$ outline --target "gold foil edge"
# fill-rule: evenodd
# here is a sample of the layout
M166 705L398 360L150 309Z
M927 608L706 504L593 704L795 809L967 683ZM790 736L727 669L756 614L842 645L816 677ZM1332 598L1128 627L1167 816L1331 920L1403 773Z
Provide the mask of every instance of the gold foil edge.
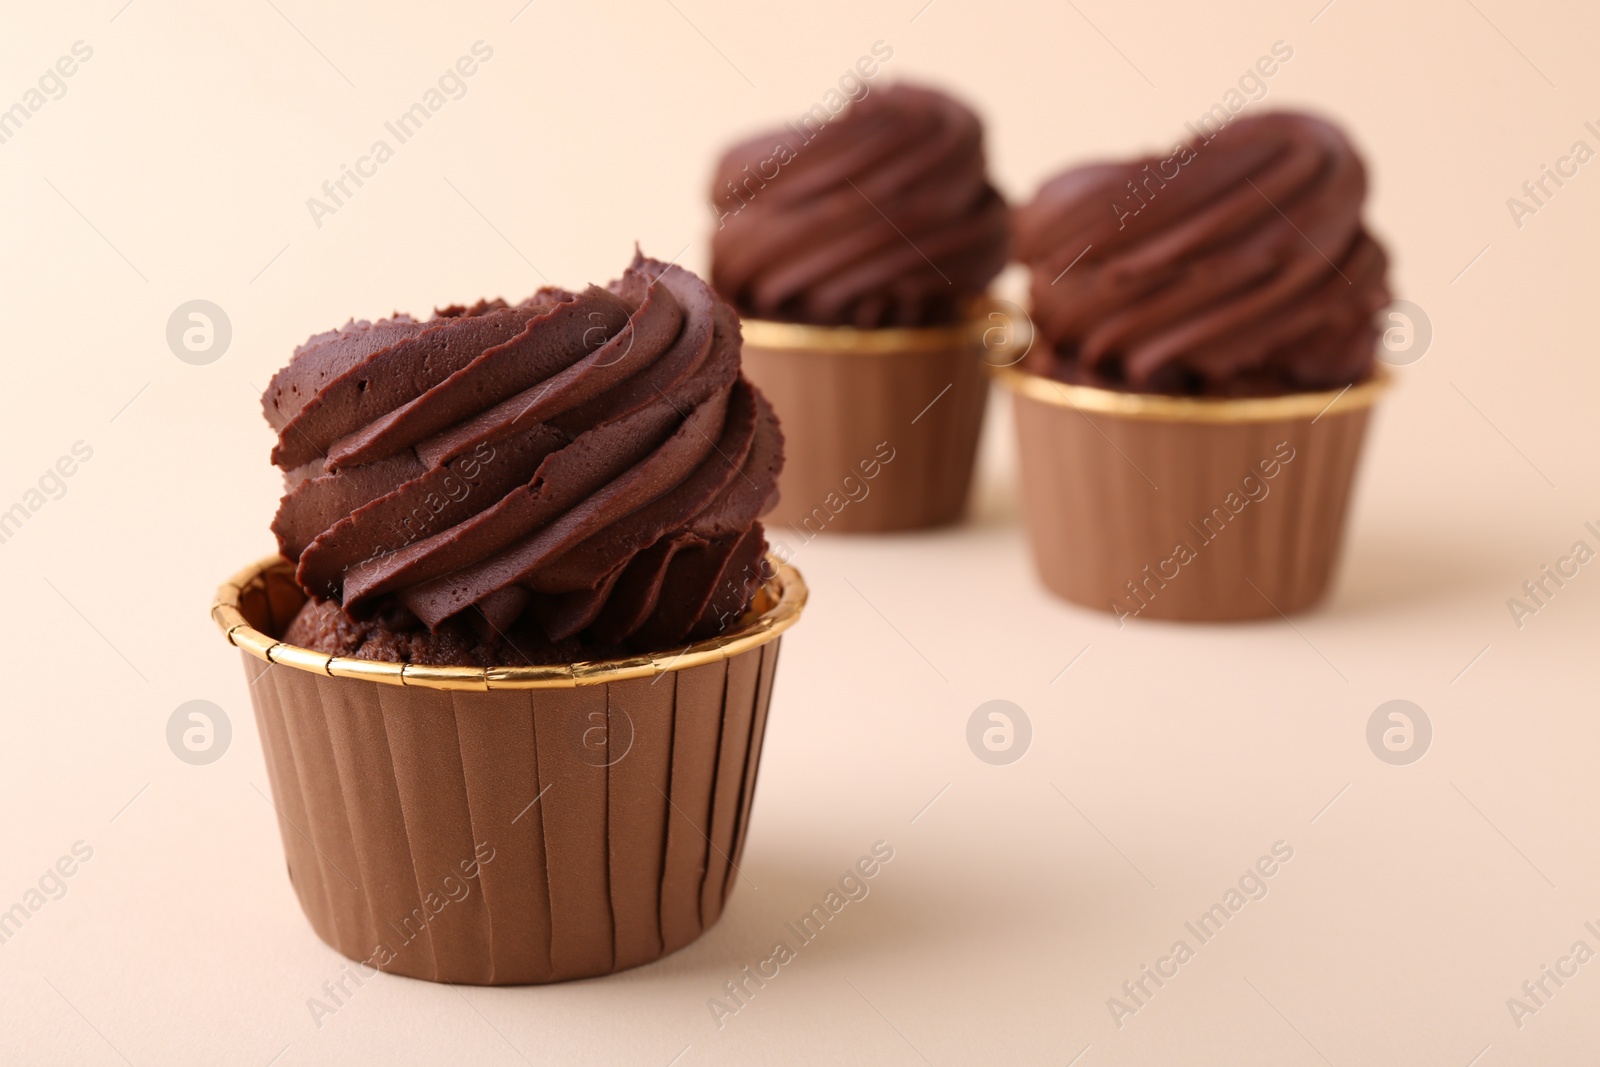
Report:
M367 680L385 684L399 686L404 684L402 675L404 664L382 661L364 660L347 657L331 657L327 664L327 672L331 677Z
M220 587L209 614L230 643L267 662L331 677L451 691L563 688L642 678L728 659L770 641L797 622L810 594L799 571L769 553L767 559L775 575L758 593L758 601L768 605L762 614L746 620L739 630L693 643L680 651L599 661L542 666L486 668L408 664L333 656L281 642L254 628L241 613L238 603L246 590L264 586L266 572L277 570L292 574L294 566L277 555L261 560Z
M1060 407L1127 418L1175 422L1242 423L1296 421L1372 405L1380 395L1394 383L1391 373L1379 366L1369 379L1343 389L1269 397L1225 398L1132 393L1066 383L1010 367L990 367L991 373L1016 395Z
M267 662L272 662L270 652L281 643L246 624L232 627L226 631L229 640L237 647Z
M638 656L624 659L605 661L581 662L571 665L571 671L575 684L583 684L578 680L599 674L608 674L607 681L618 681L651 676L657 672L653 658L649 656Z
M268 650L267 657L273 663L297 668L319 674L329 675L330 654L311 650L281 642L274 645Z
M964 347L981 348L988 312L994 308L988 298L980 298L967 309L961 321L946 326L862 328L846 326L821 326L752 318L741 318L742 341L746 345L769 350L792 350L841 355L890 355L907 352L942 351Z
M230 604L218 602L212 604L210 614L214 623L225 633L236 627L248 625L247 621L235 606Z
M431 688L452 691L487 691L486 670L480 667L438 666L410 663L403 665L401 679L404 686Z
M572 688L576 685L572 665L558 665L487 668L485 672L486 681L488 689Z

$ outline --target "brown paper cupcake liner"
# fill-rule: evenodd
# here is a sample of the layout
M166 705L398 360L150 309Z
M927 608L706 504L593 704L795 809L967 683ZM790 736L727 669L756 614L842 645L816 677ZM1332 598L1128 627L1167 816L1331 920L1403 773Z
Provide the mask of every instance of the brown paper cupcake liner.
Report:
M1339 554L1347 507L1372 405L1389 382L1386 373L1344 390L1267 398L1215 399L1132 394L1066 384L1007 367L995 372L1014 394L1026 526L1038 573L1046 587L1068 600L1127 618L1222 622L1285 615L1308 608L1325 595Z
M773 405L785 433L785 464L779 480L780 502L767 520L806 533L871 533L931 527L957 521L965 509L989 390L982 362L985 318L980 313L955 326L925 329L824 327L746 319L743 323L743 369Z
M304 600L289 563L275 556L247 569L219 589L211 615L243 655L292 882L311 927L334 949L373 968L430 980L479 984L541 983L600 975L650 962L691 942L716 921L733 886L748 824L781 634L799 618L807 593L799 573L781 564L738 630L675 652L616 661L524 668L423 667L334 657L277 641Z

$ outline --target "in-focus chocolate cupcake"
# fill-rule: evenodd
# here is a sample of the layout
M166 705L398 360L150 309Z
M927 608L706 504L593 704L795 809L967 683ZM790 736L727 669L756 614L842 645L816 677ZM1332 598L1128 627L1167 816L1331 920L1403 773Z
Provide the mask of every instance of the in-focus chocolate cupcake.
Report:
M345 325L302 344L262 397L287 489L273 525L282 554L245 570L221 588L212 615L244 655L293 883L305 912L324 941L369 967L435 980L489 984L542 982L601 974L650 961L693 940L720 915L745 835L781 632L797 619L806 591L798 573L769 559L759 516L773 503L784 444L771 408L740 372L740 326L734 310L690 272L638 256L617 282L576 293L547 288L515 307L498 300L442 310L426 323L404 316Z
M744 317L746 370L783 419L789 445L779 502L771 518L808 536L823 532L875 532L937 525L958 519L965 506L987 392L980 359L985 321L979 300L1007 257L1006 205L986 176L981 124L973 111L941 92L903 84L871 89L825 123L812 116L733 146L719 162L713 182L712 284Z
M1340 129L1308 114L1281 112L1236 120L1208 138L1177 145L1168 154L1074 168L1049 180L1012 221L1016 255L1030 267L1034 341L1021 367L1001 372L1015 394L1027 522L1035 558L1045 585L1068 599L1128 618L1220 620L1273 616L1306 608L1325 594L1337 555L1370 407L1385 383L1374 364L1378 312L1389 303L1386 254L1363 226L1366 168Z

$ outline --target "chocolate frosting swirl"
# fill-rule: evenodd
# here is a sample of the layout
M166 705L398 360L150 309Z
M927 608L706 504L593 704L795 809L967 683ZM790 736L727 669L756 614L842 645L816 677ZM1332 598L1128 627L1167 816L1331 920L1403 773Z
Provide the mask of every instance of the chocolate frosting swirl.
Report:
M336 602L350 620L381 620L385 627L451 629L452 641L413 640L412 649L460 648L464 621L500 650L509 631L540 633L549 645L520 651L531 662L580 642L652 650L714 633L741 617L763 577L765 539L757 517L774 502L783 444L773 412L740 373L740 330L736 315L704 282L681 268L637 256L620 280L578 294L547 288L515 307L498 300L438 311L428 323L400 315L374 323L358 321L308 340L263 396L264 413L278 435L272 461L285 471L287 490L273 524L284 557L298 561L297 580L315 601Z
M1375 314L1389 302L1386 253L1364 228L1360 214L1366 190L1366 170L1345 136L1335 126L1308 114L1281 112L1236 120L1209 138L1177 146L1171 155L1078 167L1049 180L1012 221L1017 255L1030 266L1033 315L1040 339L1028 356L1030 370L1071 382L1142 392L1233 396L1270 395L1340 388L1370 374L1377 332Z
M1007 261L1006 204L986 177L981 124L974 113L945 94L899 83L870 92L819 129L812 117L733 146L717 165L711 196L720 224L712 239L712 285L744 315L782 321L867 328L945 324L957 320L966 300L982 292Z

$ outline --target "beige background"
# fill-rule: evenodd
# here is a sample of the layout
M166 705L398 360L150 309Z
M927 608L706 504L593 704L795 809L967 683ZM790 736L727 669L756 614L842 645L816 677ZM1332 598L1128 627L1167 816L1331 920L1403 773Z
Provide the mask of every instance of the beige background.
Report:
M0 14L0 106L8 106L79 39L94 55L0 152L0 282L8 327L0 508L17 501L79 439L94 454L0 551L7 738L0 750L0 909L11 905L80 839L94 855L0 952L0 1058L9 1063L289 1065L358 1062L1266 1064L1574 1064L1594 1062L1600 1026L1600 962L1590 963L1519 1029L1505 1001L1600 923L1595 630L1600 564L1588 566L1519 631L1505 602L1600 519L1593 300L1600 163L1590 163L1519 229L1505 202L1600 120L1593 5L1484 0L1185 3L818 2L766 8L723 0L472 3L364 11L297 0L97 0ZM799 114L880 38L895 49L884 75L941 80L985 113L995 180L1016 200L1064 162L1167 145L1278 39L1295 49L1258 107L1311 104L1343 119L1372 162L1371 224L1394 251L1396 290L1426 309L1437 335L1379 413L1357 497L1343 576L1327 609L1295 621L1223 628L1115 624L1050 599L1033 580L1019 526L1007 408L996 397L973 521L936 535L813 542L798 553L814 606L786 642L743 884L718 928L664 963L608 979L539 990L456 990L382 976L317 1027L305 1003L342 965L303 922L286 879L242 672L205 615L216 582L266 551L277 486L255 397L297 341L346 319L407 308L614 277L633 245L702 270L710 215L701 198L712 154L730 136ZM871 889L720 1031L705 1004L877 839L897 850ZM1106 1003L1277 840L1296 856L1228 927L1119 1030ZM319 229L304 204L479 38L495 54L427 127ZM1380 763L1363 738L1371 711L1393 697L1416 701L1436 728L1431 751L1407 768ZM977 704L1000 697L1026 709L1035 737L1021 762L993 768L968 751L964 725ZM178 704L199 697L226 709L235 738L220 762L193 768L168 751L164 725ZM180 363L163 338L172 309L194 297L218 302L232 321L232 347L208 367Z

